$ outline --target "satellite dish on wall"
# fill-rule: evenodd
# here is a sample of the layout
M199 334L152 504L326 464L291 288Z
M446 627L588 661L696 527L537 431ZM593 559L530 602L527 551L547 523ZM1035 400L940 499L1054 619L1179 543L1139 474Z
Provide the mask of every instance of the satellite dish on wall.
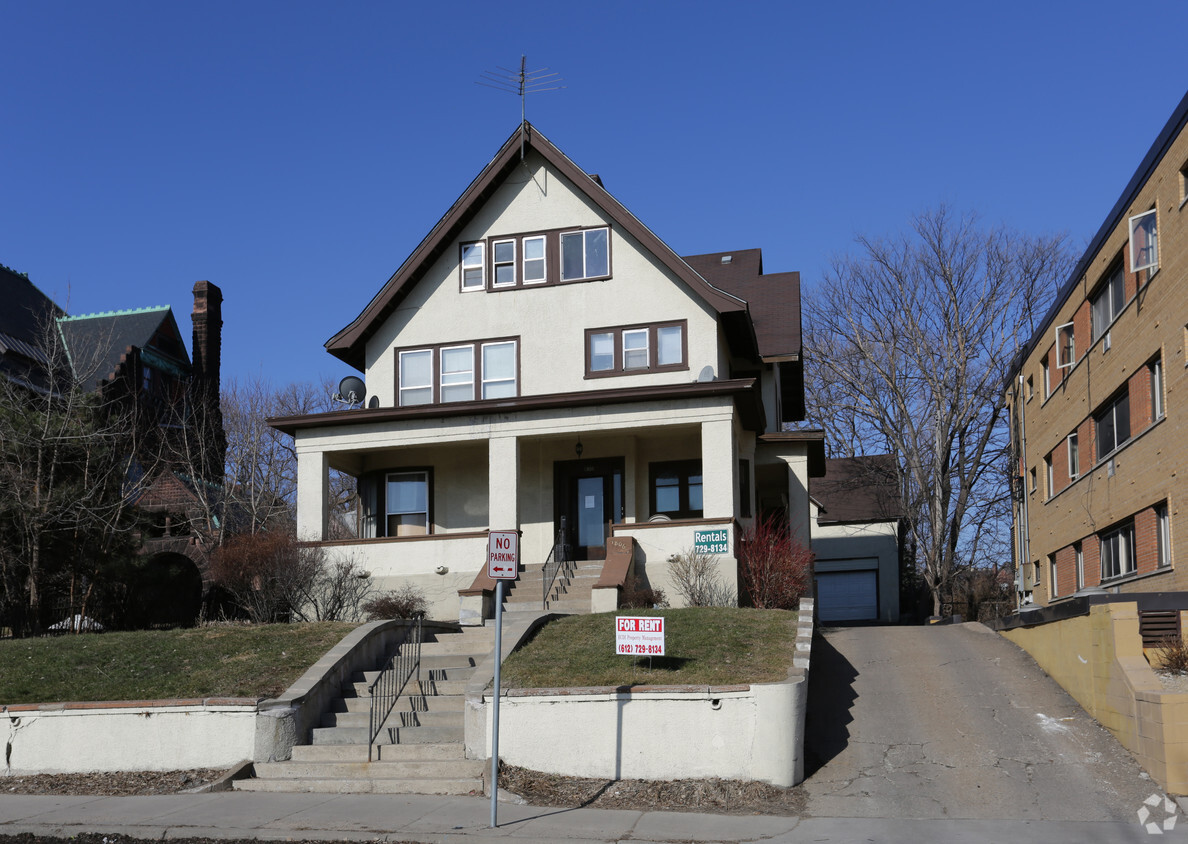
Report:
M373 409L380 407L379 396L373 395L370 399L367 404L368 408Z
M347 376L341 380L337 391L332 397L333 401L351 406L361 405L366 398L366 388L363 380L355 376Z
M697 378L697 383L704 383L713 382L715 379L714 367L708 365L703 367Z

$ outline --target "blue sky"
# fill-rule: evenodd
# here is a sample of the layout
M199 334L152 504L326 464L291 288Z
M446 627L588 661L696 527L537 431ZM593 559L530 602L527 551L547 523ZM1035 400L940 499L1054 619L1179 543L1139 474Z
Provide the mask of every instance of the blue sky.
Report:
M767 272L799 270L809 291L834 256L852 248L854 235L902 231L909 215L942 202L1035 233L1065 230L1080 247L1091 237L1188 86L1183 43L1188 6L1160 0L1140 6L1095 2L893 3L469 3L151 2L0 2L0 262L23 273L74 313L171 303L188 339L192 282L207 278L224 289L224 378L262 376L279 384L354 373L323 350L323 342L354 318L517 126L517 98L476 84L484 71L527 64L561 73L566 90L529 97L527 117L680 254L762 247Z

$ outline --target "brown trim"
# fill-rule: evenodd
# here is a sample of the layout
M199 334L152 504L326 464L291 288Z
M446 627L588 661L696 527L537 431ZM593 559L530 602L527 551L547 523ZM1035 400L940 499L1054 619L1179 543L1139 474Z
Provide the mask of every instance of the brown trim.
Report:
M688 320L674 320L670 321L585 329L584 341L585 378L590 379L653 374L658 372L688 371ZM624 370L623 361L622 335L625 331L648 330L648 348L649 362L647 368ZM681 328L681 360L679 364L658 365L658 329L676 326ZM612 333L613 351L613 365L611 370L591 371L591 335Z
M409 405L408 408L431 406L508 400L507 398L493 399L482 399L482 346L487 345L514 342L516 347L515 362L515 377L516 397L520 396L521 376L521 359L522 343L520 336L488 338L431 344L393 347L395 385L394 395L396 405L400 407L401 393L400 377L401 373L400 353L428 351L431 353L431 402L427 404ZM440 397L440 354L443 349L459 348L470 345L474 354L473 361L473 380L474 394L477 398L461 402L443 402Z
M735 517L713 517L711 518L685 518L654 522L649 521L630 523L622 523L611 525L612 535L617 531L624 530L647 529L658 529L676 527L725 524L734 526L737 531L740 525Z
M479 538L488 536L488 530L448 533L437 533L420 536L359 538L340 540L302 541L297 543L299 547L330 547L377 544L433 541L457 539Z
M607 223L593 226L558 228L494 236L489 236L483 241L472 241L467 243L485 243L484 255L487 261L485 267L484 288L487 293L498 293L507 291L559 286L607 280L613 277L613 262L611 254L613 239L611 235L614 230ZM565 234L603 229L607 230L608 258L609 274L572 279L561 279L561 237ZM496 286L494 280L494 244L514 240L516 251L516 283ZM545 279L526 283L523 278L523 244L526 239L545 238Z
M444 418L489 413L494 409L504 412L542 410L692 398L709 398L733 396L743 421L749 430L763 430L765 418L756 379L734 379L721 381L592 390L521 397L514 399L498 399L386 408L363 408L322 413L270 418L266 420L270 426L292 436L297 430L364 424L388 423L425 418ZM823 432L818 432L816 441L821 442L823 462Z
M699 519L705 508L691 508L690 503L690 490L692 486L691 478L695 476L701 480L697 485L701 487L704 497L704 480L701 458L648 462L649 515L653 516L662 514L674 519ZM673 473L677 475L678 508L674 510L659 510L657 500L657 477L662 472Z
M634 238L710 307L720 314L737 313L747 317L746 301L713 286L687 264L600 185L567 157L531 124L524 122L511 135L496 154L355 319L325 343L330 353L361 371L365 368L366 341L377 332L382 323L399 305L438 257L453 245L464 228L510 173L521 166L521 135L525 145L530 147L606 215L610 222ZM735 326L734 343L740 355L754 357L758 346L753 325L748 320Z

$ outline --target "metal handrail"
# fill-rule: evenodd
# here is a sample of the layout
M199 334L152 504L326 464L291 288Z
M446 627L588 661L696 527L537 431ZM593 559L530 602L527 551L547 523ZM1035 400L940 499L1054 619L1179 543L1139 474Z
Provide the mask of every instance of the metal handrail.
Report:
M547 606L549 593L563 565L567 564L573 561L572 547L567 543L566 517L562 516L561 525L557 535L557 540L544 564L542 574L542 609Z
M423 614L417 614L413 624L405 627L403 635L395 644L393 651L386 661L378 678L367 687L370 698L368 760L372 762L372 749L376 738L414 672L419 683L420 673Z

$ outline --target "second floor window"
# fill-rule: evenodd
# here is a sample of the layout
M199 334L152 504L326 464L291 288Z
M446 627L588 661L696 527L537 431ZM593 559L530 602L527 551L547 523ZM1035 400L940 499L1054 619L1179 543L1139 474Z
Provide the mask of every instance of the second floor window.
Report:
M586 377L597 377L684 369L688 369L687 358L686 322L679 322L591 329L586 330Z
M514 397L518 395L518 340L502 339L402 350L398 351L398 393L400 407L475 400Z

